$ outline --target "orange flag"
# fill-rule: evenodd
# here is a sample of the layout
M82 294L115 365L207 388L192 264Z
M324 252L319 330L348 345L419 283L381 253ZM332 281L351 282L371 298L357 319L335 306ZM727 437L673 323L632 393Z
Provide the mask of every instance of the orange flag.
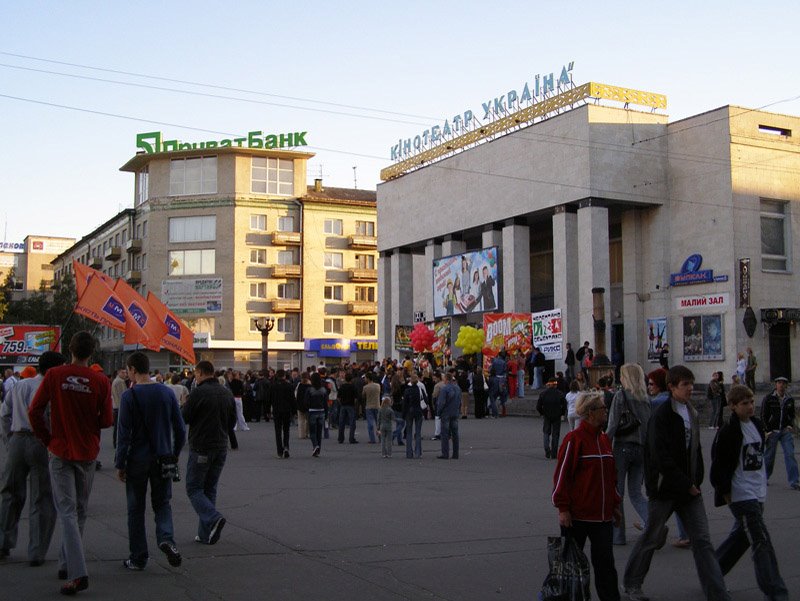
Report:
M125 332L126 327L126 318L128 313L124 305L117 295L107 286L101 278L90 276L89 280L75 307L74 312L84 316L93 321L116 330Z
M167 328L167 333L161 338L161 345L165 348L179 355L192 364L195 364L195 355L193 346L194 336L192 331L171 311L152 292L148 292L147 301L159 319Z
M84 264L80 263L73 259L72 264L76 282L76 289L78 298L80 299L86 289L87 286L92 275L94 275L101 279L109 288L114 288L114 279L107 275Z
M159 351L161 347L161 340L168 331L166 326L146 300L124 281L119 278L114 285L113 289L120 299L131 316L136 325L126 323L125 338L125 344L141 344L148 350Z

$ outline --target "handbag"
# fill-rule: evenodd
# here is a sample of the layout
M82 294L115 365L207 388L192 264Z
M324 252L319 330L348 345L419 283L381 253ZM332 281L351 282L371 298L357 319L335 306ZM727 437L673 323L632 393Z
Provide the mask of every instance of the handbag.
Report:
M590 591L590 579L589 562L586 556L570 536L564 537L548 537L547 547L548 551L549 572L543 583L539 597L540 601L587 601L591 598Z
M619 416L617 426L615 432L615 436L624 436L634 432L640 427L641 422L631 408L627 395L624 389L622 389L624 403Z

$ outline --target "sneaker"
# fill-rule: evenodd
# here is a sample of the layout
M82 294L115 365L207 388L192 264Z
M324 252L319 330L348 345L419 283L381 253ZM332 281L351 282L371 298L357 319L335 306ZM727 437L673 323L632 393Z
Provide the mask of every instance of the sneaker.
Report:
M131 559L127 559L123 561L123 568L134 571L144 571L144 566L137 564Z
M284 449L283 456L283 458L287 459L290 458L290 454L288 449Z
M206 542L198 535L196 535L194 539L195 542L197 543L206 544Z
M182 561L182 557L174 543L166 541L159 544L159 549L166 555L168 562L171 566L176 567L180 566Z
M88 576L85 576L69 581L60 588L61 594L69 596L74 596L77 592L85 590L88 588Z
M226 523L225 517L220 517L214 524L211 529L209 537L209 543L207 544L213 545L217 543L220 537L222 530Z
M625 595L629 601L649 601L649 597L645 595L642 591L640 587L634 587L636 588L625 589Z
M791 485L791 489L798 491L800 491L800 483L795 483Z
M354 439L354 440L349 441L350 444L358 444L359 442L359 441Z
M440 435L436 435L430 438L432 439L430 440L434 441L438 441L442 438L441 437Z
M312 453L312 457L317 457L317 459L320 455L320 447L316 446L318 447L315 447Z

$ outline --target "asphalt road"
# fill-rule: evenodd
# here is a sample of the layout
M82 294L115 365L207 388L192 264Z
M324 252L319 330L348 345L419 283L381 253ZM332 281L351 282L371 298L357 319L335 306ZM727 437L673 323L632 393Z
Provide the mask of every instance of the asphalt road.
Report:
M454 601L533 600L546 574L546 537L558 534L556 513L550 502L554 461L544 459L539 418L511 417L503 419L461 421L462 447L460 460L437 460L438 443L426 439L422 460L408 460L397 445L392 459L381 459L379 445L368 445L365 422L358 421L359 445L337 444L334 435L324 442L320 459L312 459L309 440L292 440L291 459L276 459L272 423L251 424L251 431L239 434L241 450L230 453L221 480L218 505L228 520L220 541L215 547L194 543L196 520L181 483L174 488L173 510L177 543L185 559L181 568L171 568L156 548L151 515L147 524L152 556L145 572L129 572L120 567L128 552L124 485L115 479L109 435L105 434L101 454L104 466L95 479L85 535L90 581L83 598L141 601L148 600L370 600L430 599ZM787 487L782 457L779 453L766 507L766 518L789 591L798 589L800 580L795 571L797 542L800 538L800 494ZM16 600L60 598L55 559L61 536L57 528L45 566L32 569L25 560L27 517L21 523L20 546L0 565L3 599ZM656 599L703 599L690 551L667 547L656 554L644 589ZM736 601L761 600L749 555L725 579ZM714 508L708 483L703 488L714 543L721 542L732 522L728 509ZM621 573L637 533L629 526L628 545L614 548L617 569ZM704 450L707 457L713 432L703 429ZM433 421L422 428L428 439L432 435ZM634 511L625 501L629 524Z

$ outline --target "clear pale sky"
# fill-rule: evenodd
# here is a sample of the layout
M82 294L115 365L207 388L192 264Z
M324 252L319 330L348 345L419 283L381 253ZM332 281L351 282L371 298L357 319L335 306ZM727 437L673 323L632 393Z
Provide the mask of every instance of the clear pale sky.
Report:
M89 1L47 2L0 2L0 132L0 240L21 241L27 234L81 237L133 202L133 175L118 170L135 152L135 134L160 130L166 138L187 141L216 140L254 130L269 132L307 131L309 150L317 153L309 166L309 179L322 175L325 185L353 187L355 170L358 188L374 189L396 139L411 137L467 108L479 113L482 103L534 80L534 75L554 72L574 60L574 83L593 81L667 94L671 121L729 104L800 116L800 43L797 35L800 7L796 0L756 3L739 1L637 3L422 1L402 2L142 1L134 3ZM218 86L214 88L99 70L104 69ZM54 73L125 82L129 85L68 77ZM153 88L168 88L194 92L189 94Z

